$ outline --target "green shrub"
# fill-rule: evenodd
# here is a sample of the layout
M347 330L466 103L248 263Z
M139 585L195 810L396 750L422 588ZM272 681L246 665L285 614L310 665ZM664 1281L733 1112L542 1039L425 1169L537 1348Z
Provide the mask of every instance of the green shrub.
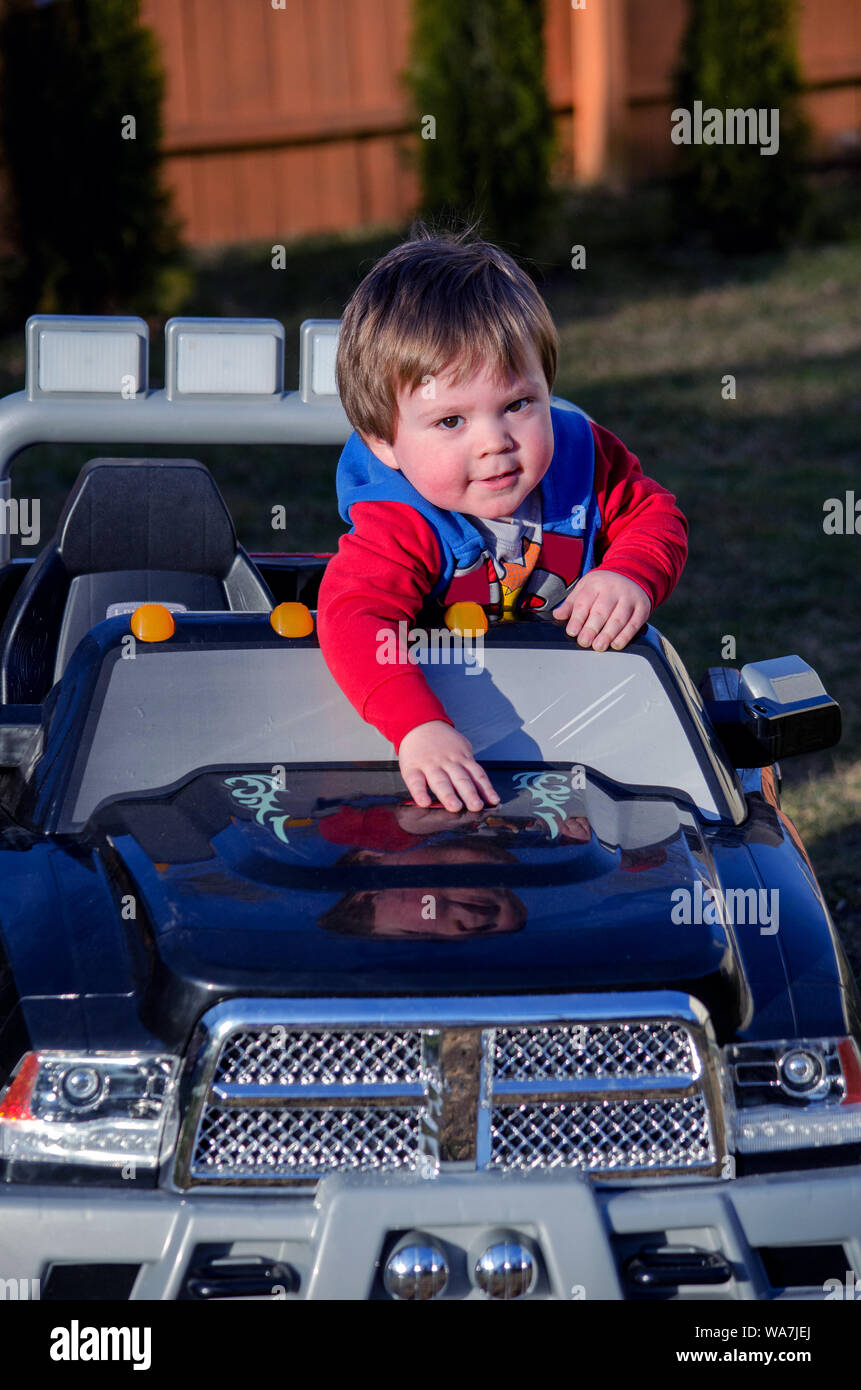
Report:
M435 138L420 138L418 157L422 190L422 214L432 220L439 216L479 217L484 234L523 252L536 245L544 232L551 201L549 181L553 147L552 119L545 87L541 0L414 0L411 64L407 74L418 122L429 116L435 120Z
M696 100L703 108L779 111L779 146L774 154L761 154L759 144L700 143L680 146L680 172L677 207L682 225L707 229L717 247L727 251L756 250L779 246L799 228L805 209L807 194L803 163L809 133L800 102L802 84L795 44L795 0L689 0L689 18L676 79L677 106L692 112Z
M15 285L16 312L112 312L135 309L152 313L178 254L178 235L160 179L161 106L163 83L154 36L139 24L139 0L63 0L37 10L15 6L0 27L0 136L10 196L8 232L21 257ZM135 120L135 138L123 138L124 117Z

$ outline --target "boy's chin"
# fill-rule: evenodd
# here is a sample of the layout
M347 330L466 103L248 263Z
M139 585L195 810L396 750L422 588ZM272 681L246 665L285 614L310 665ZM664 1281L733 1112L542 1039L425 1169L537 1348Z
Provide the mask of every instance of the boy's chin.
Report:
M491 502L485 503L478 509L471 513L480 520L495 520L509 516L517 509L525 498L518 490L500 497Z

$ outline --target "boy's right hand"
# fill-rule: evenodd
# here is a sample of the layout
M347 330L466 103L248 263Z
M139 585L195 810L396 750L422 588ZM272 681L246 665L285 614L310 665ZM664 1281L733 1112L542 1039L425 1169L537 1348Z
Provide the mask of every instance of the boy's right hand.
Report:
M432 793L449 812L458 812L464 808L474 812L483 810L485 802L496 806L500 801L485 772L475 760L471 743L451 725L441 720L432 720L417 726L404 736L399 746L398 759L402 777L417 806L428 808L432 803Z

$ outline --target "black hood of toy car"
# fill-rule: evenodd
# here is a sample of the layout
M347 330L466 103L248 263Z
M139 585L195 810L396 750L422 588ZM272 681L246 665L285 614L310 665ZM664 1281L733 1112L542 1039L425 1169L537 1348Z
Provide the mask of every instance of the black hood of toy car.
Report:
M720 923L680 924L673 920L674 892L704 893L714 874L692 812L669 798L626 796L597 779L573 788L569 772L492 769L501 804L476 816L421 811L406 799L396 770L366 768L290 770L282 789L278 773L206 773L170 796L115 802L96 819L114 875L140 906L134 923L148 971L140 1004L147 1026L164 1037L184 1035L207 1004L232 995L456 995L675 988L698 995L725 1027L733 1027L741 1011L745 983L732 944Z

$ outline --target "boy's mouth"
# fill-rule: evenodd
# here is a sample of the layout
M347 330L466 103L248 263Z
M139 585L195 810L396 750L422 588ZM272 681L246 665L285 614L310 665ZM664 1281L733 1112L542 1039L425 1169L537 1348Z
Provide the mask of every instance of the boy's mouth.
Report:
M520 471L519 467L515 467L490 477L479 480L483 485L495 490L503 488L512 481Z

